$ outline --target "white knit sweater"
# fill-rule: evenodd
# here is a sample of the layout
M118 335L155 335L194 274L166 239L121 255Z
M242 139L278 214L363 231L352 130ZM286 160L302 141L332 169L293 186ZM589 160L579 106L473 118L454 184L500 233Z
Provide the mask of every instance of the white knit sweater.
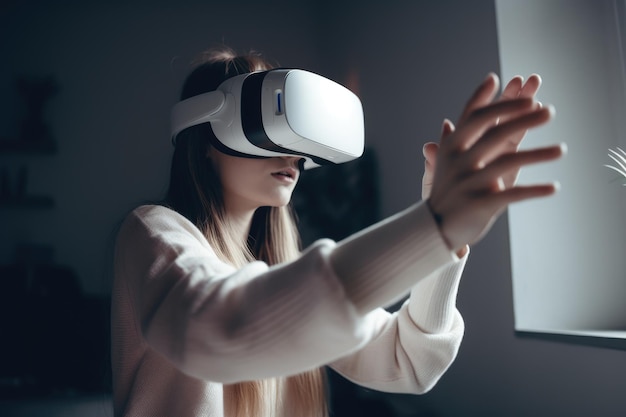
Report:
M264 262L253 262L238 270L220 261L200 231L183 216L162 206L141 206L128 215L119 233L116 247L112 313L112 356L115 416L181 417L223 417L222 384L290 375L327 365L354 382L376 390L421 394L431 388L454 360L463 334L463 321L455 306L457 288L466 258L459 259L447 249L426 205L421 202L345 241L320 240L306 250L298 261L270 268ZM391 314L381 308L405 296L410 289L411 297L398 312ZM281 404L281 385L270 386L271 404ZM355 265L350 274L338 275L331 265ZM267 416L284 416L279 410L267 410Z

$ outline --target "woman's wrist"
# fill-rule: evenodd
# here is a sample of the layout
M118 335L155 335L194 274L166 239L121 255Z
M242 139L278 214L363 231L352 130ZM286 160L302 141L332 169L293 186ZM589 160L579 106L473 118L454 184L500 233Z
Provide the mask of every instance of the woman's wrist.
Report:
M429 200L426 200L426 204L438 228L441 235L442 239L446 244L450 250L455 252L456 256L459 258L463 258L467 253L469 248L467 244L459 249L454 248L443 232L442 227L442 223L443 219L438 213L433 210Z

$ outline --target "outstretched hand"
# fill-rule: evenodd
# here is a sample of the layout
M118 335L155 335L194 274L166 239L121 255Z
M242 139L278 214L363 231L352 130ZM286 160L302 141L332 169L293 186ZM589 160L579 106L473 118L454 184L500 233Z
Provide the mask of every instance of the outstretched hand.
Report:
M489 229L498 216L510 203L553 194L556 189L554 184L541 184L526 186L515 186L521 166L557 159L562 156L564 149L560 144L526 151L519 151L519 146L527 130L547 123L554 116L552 107L544 107L533 99L542 82L538 75L532 75L524 84L521 77L515 77L507 84L499 98L495 99L499 86L499 78L491 73L469 100L455 128L449 120L444 121L439 145L431 142L424 145L425 169L422 186L422 197L428 200L429 207L438 221L443 236L452 250L458 251L480 239Z

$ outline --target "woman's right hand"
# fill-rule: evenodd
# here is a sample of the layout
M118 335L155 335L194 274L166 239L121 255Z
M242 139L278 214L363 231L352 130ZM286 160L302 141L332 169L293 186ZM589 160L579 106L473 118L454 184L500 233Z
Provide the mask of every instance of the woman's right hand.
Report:
M470 98L456 127L450 127L446 135L442 135L436 158L436 165L428 204L438 222L442 234L451 250L458 251L482 238L500 214L510 203L553 194L556 190L555 184L541 184L518 186L502 179L526 165L558 159L564 152L564 145L555 145L520 151L510 146L510 138L521 138L527 129L543 125L550 121L554 114L553 107L544 107L532 97L522 96L509 99L504 97L494 100L499 88L499 78L491 73Z

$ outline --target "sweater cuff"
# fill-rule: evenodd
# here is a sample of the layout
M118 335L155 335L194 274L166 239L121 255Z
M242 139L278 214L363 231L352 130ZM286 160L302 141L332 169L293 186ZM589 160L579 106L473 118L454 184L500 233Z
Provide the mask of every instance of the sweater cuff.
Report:
M429 334L447 332L451 330L454 324L457 313L456 303L457 295L462 273L469 253L458 261L445 267L420 282L412 288L408 307L411 318L422 331Z
M399 213L380 222L340 242L331 255L331 263L337 275L344 285L346 294L361 314L378 307L391 305L407 294L411 287L441 267L458 260L457 256L448 248L426 203L420 202Z

